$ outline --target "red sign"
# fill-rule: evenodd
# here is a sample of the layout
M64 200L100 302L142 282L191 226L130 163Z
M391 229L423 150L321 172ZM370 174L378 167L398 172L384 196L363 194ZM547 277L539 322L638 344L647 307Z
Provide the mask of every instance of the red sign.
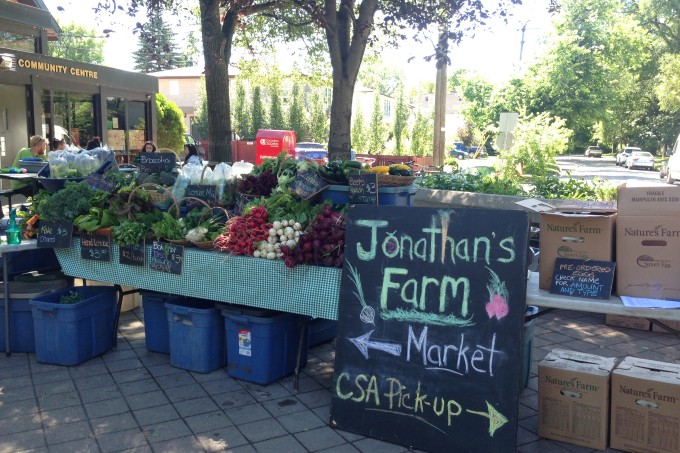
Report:
M292 131L274 130L260 129L256 136L256 164L260 165L265 158L276 158L280 152L285 151L289 157L295 157L296 133Z

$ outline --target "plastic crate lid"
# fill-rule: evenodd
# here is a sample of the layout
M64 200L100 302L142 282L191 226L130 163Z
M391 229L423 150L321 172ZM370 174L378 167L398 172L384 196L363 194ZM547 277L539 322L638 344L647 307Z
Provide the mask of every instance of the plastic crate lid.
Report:
M62 279L60 280L38 281L27 282L25 281L10 281L9 283L10 299L30 299L48 292L65 288L67 284L66 280ZM0 292L4 292L4 283L0 283Z

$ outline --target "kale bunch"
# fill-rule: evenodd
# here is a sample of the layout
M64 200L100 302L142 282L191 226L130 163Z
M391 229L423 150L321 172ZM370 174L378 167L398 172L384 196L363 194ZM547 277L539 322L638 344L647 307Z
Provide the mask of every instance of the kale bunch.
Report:
M106 192L92 188L87 182L80 182L66 181L64 188L45 197L40 197L36 210L39 215L41 220L48 221L68 221L72 222L75 218L83 214L87 214L91 208L96 206L102 207L109 194Z

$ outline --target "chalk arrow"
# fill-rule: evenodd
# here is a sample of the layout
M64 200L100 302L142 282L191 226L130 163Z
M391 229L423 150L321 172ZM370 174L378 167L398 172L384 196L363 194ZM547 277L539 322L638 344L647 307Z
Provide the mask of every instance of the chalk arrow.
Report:
M489 434L492 438L496 430L508 422L508 419L495 409L491 404L486 401L487 409L488 413L480 412L466 409L467 412L485 417L489 419Z
M370 338L374 330L373 330L361 336L354 338L348 338L359 350L366 359L368 359L368 352L369 348L380 350L392 355L399 356L401 353L401 345L399 344L386 343L382 342L370 341Z

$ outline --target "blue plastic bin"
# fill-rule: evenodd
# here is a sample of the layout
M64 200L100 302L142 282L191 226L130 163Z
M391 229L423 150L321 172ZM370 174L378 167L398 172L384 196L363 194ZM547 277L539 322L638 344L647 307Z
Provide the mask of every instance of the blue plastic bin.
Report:
M528 382L531 366L532 348L532 342L535 332L535 319L530 320L525 322L522 336L523 340L521 379L519 385L519 391L520 393L526 386ZM535 306L526 306L525 318L537 314L539 309Z
M91 287L70 287L31 299L35 338L36 358L38 362L58 365L73 366L97 356L111 349L113 345L113 332L114 310L117 300L117 292L114 287L95 286ZM77 292L86 299L76 304L60 304L61 296L71 291Z
M417 186L406 186L404 187L378 187L378 204L382 206L411 206L417 190ZM349 187L345 185L329 185L325 190L321 192L321 201L329 200L334 204L338 205L347 204L349 201Z
M223 310L224 321L226 333L227 355L227 373L232 377L254 383L264 385L274 382L294 372L296 365L303 317L287 313L269 312L259 316L255 316L247 311L240 314L235 314ZM307 335L303 344L300 367L306 366L309 337Z
M140 292L142 299L142 305L144 317L145 335L146 347L148 351L170 354L170 349L169 328L167 312L165 305L166 302L174 303L182 298L181 296L159 292L142 290Z
M41 295L66 286L66 280L59 280L32 282L18 281L9 283L10 300L9 307L9 318L10 344L12 352L35 352L35 342L34 325L30 300ZM0 350L5 350L6 346L4 298L0 296ZM4 284L0 283L0 294L4 293Z
M337 336L337 321L319 318L311 320L308 324L309 334L309 347L317 346L330 341Z
M219 311L214 306L214 302L196 299L181 299L176 301L165 303L169 328L170 350L170 364L178 368L203 373L208 373L224 366L226 362L224 324Z

